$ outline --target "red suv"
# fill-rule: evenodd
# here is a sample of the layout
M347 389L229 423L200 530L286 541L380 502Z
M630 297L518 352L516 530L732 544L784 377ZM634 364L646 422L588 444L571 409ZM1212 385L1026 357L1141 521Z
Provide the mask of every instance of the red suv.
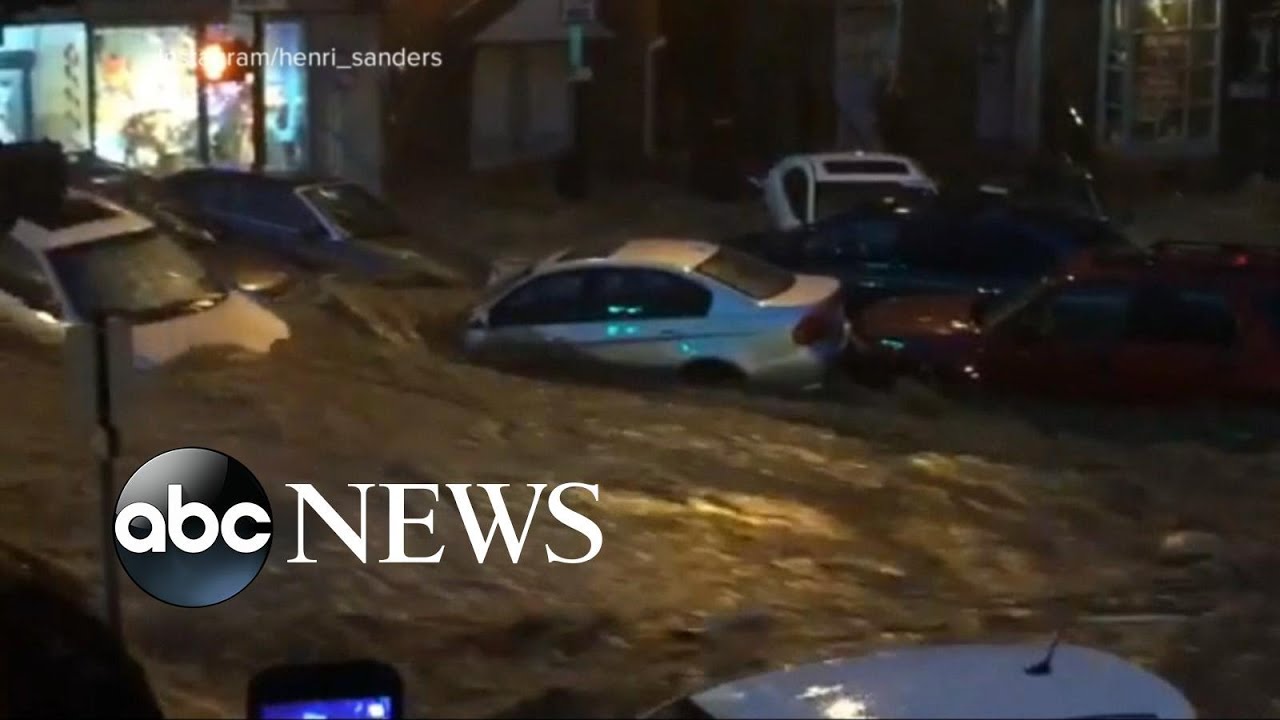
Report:
M1280 400L1280 250L1220 245L1161 243L1148 254L1092 255L1067 274L1046 280L1023 292L990 300L972 296L935 296L892 299L869 307L854 320L855 368L863 372L916 373L1011 391L1070 398L1127 401L1179 401L1212 398L1255 402Z

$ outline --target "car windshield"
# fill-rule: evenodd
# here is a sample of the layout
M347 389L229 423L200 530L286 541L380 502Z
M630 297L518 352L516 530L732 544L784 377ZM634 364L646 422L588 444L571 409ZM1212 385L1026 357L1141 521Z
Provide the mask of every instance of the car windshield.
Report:
M754 299L761 300L775 297L791 288L797 282L794 274L765 261L744 253L726 248L721 248L695 268L697 272L736 290Z
M308 201L328 220L338 227L347 235L354 238L381 238L403 234L405 230L396 213L388 204L360 186L352 183L340 183L304 188L300 194Z
M148 230L103 241L86 243L49 251L48 257L73 306L82 316L89 318L101 314L111 314L140 319L198 311L222 300L227 294L208 274L198 261L168 236L157 230Z
M989 329L1001 324L1030 305L1047 292L1053 284L1052 279L1046 278L1025 288L1019 292L1011 292L992 297L988 300L976 302L974 306L974 319L983 329Z

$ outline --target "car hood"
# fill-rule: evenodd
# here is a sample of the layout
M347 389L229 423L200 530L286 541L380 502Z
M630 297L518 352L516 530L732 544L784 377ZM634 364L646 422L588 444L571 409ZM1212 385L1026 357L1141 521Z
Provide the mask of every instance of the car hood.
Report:
M954 335L976 334L980 330L973 318L974 295L939 295L935 296L913 296L887 299L871 305L860 314L857 325L860 333L875 338L891 336Z
M1035 675L1025 670L1045 658L1046 647L1034 645L957 645L894 650L854 659L840 659L785 669L724 684L688 698L712 718L734 719L782 717L824 719L847 718L1195 718L1194 709L1180 691L1161 678L1117 656L1079 646L1058 646L1048 673Z
M224 300L209 309L150 323L133 325L132 334L133 350L136 364L141 367L151 367L167 363L191 351L204 348L230 348L254 354L266 354L277 342L290 338L290 330L287 324L276 314L239 292L231 292Z

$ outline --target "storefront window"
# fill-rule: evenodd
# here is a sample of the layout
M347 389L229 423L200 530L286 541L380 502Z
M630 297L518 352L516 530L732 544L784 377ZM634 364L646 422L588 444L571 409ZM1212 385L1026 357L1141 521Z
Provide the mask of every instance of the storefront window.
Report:
M205 94L208 119L208 130L209 161L211 165L233 167L251 167L254 161L253 134L253 74L246 74L243 81L210 82L205 85ZM245 47L253 47L252 30L247 31L227 25L211 25L206 28L205 43L224 42L236 39L242 41Z
M1221 28L1218 24L1221 0L1109 0L1103 10L1108 27L1102 42L1103 86L1100 90L1101 134L1110 144L1201 145L1212 147L1215 143L1219 97Z
M196 36L191 27L109 28L94 31L95 46L96 114L95 150L103 158L143 169L166 172L199 162L198 121L198 95L194 64Z
M0 143L46 139L60 142L68 151L85 150L89 142L89 120L86 46L87 38L85 26L79 23L6 26L0 46Z
M281 61L269 65L265 71L266 165L270 169L291 171L300 169L305 166L307 144L306 67L301 63L288 61L305 51L303 25L299 22L272 22L265 25L265 50Z

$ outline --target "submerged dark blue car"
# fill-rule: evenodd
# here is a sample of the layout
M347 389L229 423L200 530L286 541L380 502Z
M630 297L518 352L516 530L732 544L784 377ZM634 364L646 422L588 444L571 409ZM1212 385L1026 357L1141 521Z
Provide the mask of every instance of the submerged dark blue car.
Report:
M994 296L1016 290L1064 267L1081 252L1098 248L1129 246L1128 240L1104 219L1051 209L1021 207L997 201L900 202L888 197L792 232L746 236L726 242L796 272L833 276L841 280L850 313L884 298L920 294L969 294Z
M452 270L428 259L413 249L409 231L388 204L358 184L337 180L292 176L276 176L236 170L205 168L180 172L162 180L167 195L176 200L185 218L211 230L220 241L252 247L311 270L384 284L407 285L434 285L454 281Z

